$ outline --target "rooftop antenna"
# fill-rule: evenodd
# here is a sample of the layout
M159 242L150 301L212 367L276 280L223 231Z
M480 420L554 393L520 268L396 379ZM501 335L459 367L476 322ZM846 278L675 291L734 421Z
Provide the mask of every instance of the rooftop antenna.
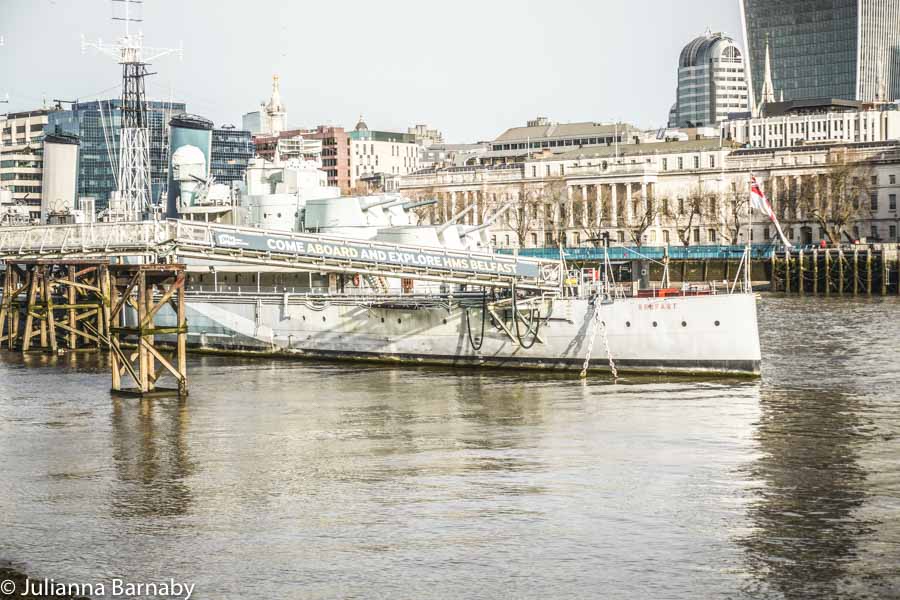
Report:
M82 52L93 48L115 59L122 67L122 83L120 149L118 188L115 199L110 204L110 215L113 220L133 221L141 219L144 212L152 209L151 180L149 150L149 124L146 95L145 79L149 74L146 68L151 61L169 54L176 54L183 60L183 48L155 48L143 46L143 31L132 32L132 23L143 23L141 16L133 13L132 8L142 8L144 0L111 0L113 7L122 6L124 14L119 16L113 15L112 20L124 22L125 34L112 44L104 43L100 38L95 42L88 42L82 34Z

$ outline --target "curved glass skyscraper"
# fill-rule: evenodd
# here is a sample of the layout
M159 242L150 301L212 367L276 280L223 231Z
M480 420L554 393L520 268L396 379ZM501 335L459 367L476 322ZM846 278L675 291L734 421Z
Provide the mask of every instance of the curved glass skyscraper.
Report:
M867 101L900 99L900 0L739 0L741 9L750 68L750 76L754 99L758 102L763 82L766 41L770 46L773 82L776 93L783 94L785 100L832 98Z

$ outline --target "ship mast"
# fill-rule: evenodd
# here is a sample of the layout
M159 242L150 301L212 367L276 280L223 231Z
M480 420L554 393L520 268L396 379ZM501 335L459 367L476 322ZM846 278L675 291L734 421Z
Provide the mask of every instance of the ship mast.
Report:
M95 42L88 42L82 35L82 52L93 48L115 59L122 67L121 121L118 190L110 201L109 216L112 221L137 221L143 218L144 213L158 214L152 203L150 149L150 128L147 107L145 79L149 74L146 67L154 59L174 53L183 58L183 48L153 48L143 46L143 32L132 33L131 23L141 23L143 19L132 12L132 8L140 8L144 0L112 0L114 6L121 5L125 11L122 16L112 16L113 20L124 22L125 34L114 43L108 44L99 39Z

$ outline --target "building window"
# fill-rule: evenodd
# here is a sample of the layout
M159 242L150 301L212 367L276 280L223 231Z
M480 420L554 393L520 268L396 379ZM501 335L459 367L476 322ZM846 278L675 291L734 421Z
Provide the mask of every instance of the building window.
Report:
M897 229L896 225L893 225L889 226L889 231L890 239L896 241L897 237Z
M710 243L714 243L717 241L716 230L714 229L708 229L707 236L707 241Z
M877 192L873 192L870 196L870 210L874 212L878 210L878 197Z
M663 242L668 245L670 242L670 232L667 230L663 230L662 234L663 238Z
M763 238L766 242L767 241L771 239L771 234L768 226L767 226L763 228Z
M531 244L533 247L537 247L537 235L536 233L532 233L531 236Z
M871 227L870 236L872 240L878 240L879 238L878 229L876 225L872 225Z
M683 157L678 157L677 165L679 170L681 170L684 168L683 161Z
M624 232L620 230L621 231L617 231L617 241L620 243L624 243L625 239L625 237Z
M896 197L896 193L891 193L893 194L889 194L889 209L892 210L896 210L897 206Z
M696 243L700 243L700 229L698 228L694 228L692 234L693 232L693 242Z
M877 175L873 175L872 177L871 175L871 185L876 186L878 185L878 179Z
M710 155L709 158L709 168L713 170L716 166L715 161L715 155Z
M667 158L663 158L662 161L662 169L663 171L667 171L668 169L668 160Z
M700 157L698 156L694 156L693 159L693 168L695 169L699 169L700 167Z
M889 183L892 185L896 184L896 176L895 174L891 174L890 176L889 174Z

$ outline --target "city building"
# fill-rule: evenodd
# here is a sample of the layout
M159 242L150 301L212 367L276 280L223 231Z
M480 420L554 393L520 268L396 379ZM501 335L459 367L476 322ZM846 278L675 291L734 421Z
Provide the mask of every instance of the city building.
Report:
M723 34L708 32L693 40L682 49L679 59L676 101L670 112L669 127L697 127L717 125L726 119L729 113L743 112L749 110L749 100L743 55L732 39Z
M722 124L722 137L749 148L781 148L809 144L834 144L858 142L881 142L900 139L900 104L894 103L865 104L856 101L835 99L804 100L764 103L762 116L732 119Z
M323 146L322 141L308 136L306 130L294 129L280 132L276 135L261 135L253 136L253 142L255 147L256 155L269 161L275 161L276 155L281 159L297 158L314 161L322 165L322 156Z
M360 178L376 174L393 175L404 175L418 170L419 150L414 134L370 130L361 116L355 128L349 135L350 151L350 187L354 188Z
M41 211L43 168L43 147L44 129L54 109L42 108L35 110L11 113L0 117L0 185L11 192L11 200L16 203L27 205L31 218L39 220Z
M350 137L343 127L320 125L316 129L304 131L303 136L308 140L320 140L322 144L322 168L327 174L328 186L337 187L345 194L351 193L351 162Z
M234 126L226 125L212 130L211 153L211 174L216 182L231 186L236 182L243 181L249 162L254 157L254 147L250 131L236 129Z
M444 144L443 134L438 129L431 129L425 124L418 124L413 127L408 127L408 133L416 137L416 141L420 146L427 147L437 144Z
M482 157L490 150L491 145L488 141L474 144L447 144L441 143L419 148L419 169L430 169L457 166L470 166L480 164Z
M49 134L68 134L78 136L81 140L79 162L78 197L94 197L97 210L107 209L110 194L117 189L118 165L120 152L121 98L74 103L69 110L59 110L49 113L45 130ZM187 105L179 102L148 101L147 108L150 136L151 187L153 201L158 202L164 195L168 179L168 124L173 116L185 114Z
M803 198L819 207L832 182L837 182L841 165L852 165L852 171L843 171L845 184L859 181L866 189L856 198L832 199L850 204L861 211L844 226L839 240L896 241L900 218L896 201L900 190L900 141L792 146L784 148L740 148L735 143L709 139L694 140L624 145L617 151L603 147L592 151L577 150L527 159L523 163L491 166L452 167L400 177L399 191L414 200L435 198L439 202L425 213L426 222L441 223L469 208L462 221L469 224L484 223L506 204L512 207L490 227L497 248L596 246L607 233L612 243L622 245L697 245L746 243L751 220L748 213L750 172L754 174L768 195L789 239L798 244L812 244L824 239L834 241L826 229L834 225L820 221L800 202ZM775 232L768 220L758 213L753 217L751 239L759 243L774 241Z
M750 67L751 98L758 99L763 95L767 43L771 52L771 66L774 88L788 100L831 98L866 101L900 99L900 4L895 0L829 0L825 2L805 0L739 0Z
M548 151L555 153L565 152L576 148L587 148L595 146L612 146L633 143L641 133L639 129L631 125L623 123L606 123L584 122L559 124L550 122L546 117L538 117L527 122L525 127L514 127L507 130L490 143L492 148L481 157L482 164L491 165L521 162L536 152Z
M249 131L254 135L277 135L287 129L287 112L280 95L280 81L278 75L273 75L272 92L268 102L261 102L258 110L244 114L242 118L242 128Z

